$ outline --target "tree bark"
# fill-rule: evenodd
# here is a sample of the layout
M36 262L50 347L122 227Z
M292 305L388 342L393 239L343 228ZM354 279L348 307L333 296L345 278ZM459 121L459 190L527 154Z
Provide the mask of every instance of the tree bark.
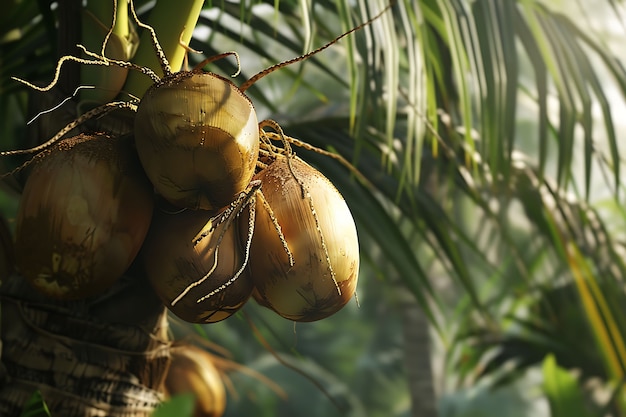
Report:
M407 369L407 374L412 406L412 417L434 417L438 415L433 377L429 325L427 317L411 294L402 304L403 324L405 343L405 361Z
M162 400L163 383L170 363L170 344L167 339L167 325L165 309L145 280L125 275L107 294L89 301L60 302L47 299L32 290L20 276L14 275L4 281L0 290L1 310L2 365L0 371L0 416L18 416L26 402L36 390L40 391L53 416L148 416Z

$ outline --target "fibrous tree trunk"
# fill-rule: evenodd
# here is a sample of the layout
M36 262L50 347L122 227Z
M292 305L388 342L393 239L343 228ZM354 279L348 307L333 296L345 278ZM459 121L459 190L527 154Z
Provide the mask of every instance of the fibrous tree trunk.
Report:
M114 288L101 297L89 301L57 302L38 295L19 275L12 275L1 284L2 363L0 385L0 416L18 416L29 397L36 391L40 391L53 416L138 416L149 415L162 399L163 382L170 362L166 315L164 308L143 279L129 276L123 277Z
M429 322L424 312L413 297L409 296L402 304L403 325L405 344L405 361L412 406L412 417L435 417L439 414L437 412L432 365L430 330Z

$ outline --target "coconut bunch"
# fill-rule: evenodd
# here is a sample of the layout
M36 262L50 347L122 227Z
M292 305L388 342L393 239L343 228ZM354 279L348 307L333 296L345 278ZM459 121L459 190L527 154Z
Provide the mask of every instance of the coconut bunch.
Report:
M229 165L219 173L220 179L249 170L243 182L231 181L228 188L219 180L216 187L237 196L218 210L196 207L201 195L211 195L209 184L185 194L196 196L189 199L167 198L149 178L162 178L164 165L144 164L137 138L140 134L116 136L99 133L83 134L59 141L37 154L28 164L29 171L18 210L15 238L15 261L18 272L37 290L50 297L63 300L76 300L100 295L125 273L139 253L148 279L166 307L183 320L195 323L209 323L223 320L238 311L250 297L284 317L296 321L312 321L328 317L346 304L355 292L359 264L358 241L354 221L342 196L327 178L293 153L286 136L263 131L257 127L260 140L243 158L234 158L232 164L255 163L252 168ZM179 165L180 179L196 173L207 175L202 166L183 162L194 158L181 152L170 154L169 165ZM212 137L205 132L206 137L198 137L194 143L205 147ZM270 144L278 138L285 144L282 148ZM195 147L184 147L191 154L198 152ZM234 138L230 147L242 148ZM136 114L135 123L140 126L140 113ZM166 141L180 140L175 134ZM183 133L182 138L189 142L189 134ZM216 158L220 152L210 149Z
M269 139L281 138L278 134L262 132L263 141L254 174L248 181L248 187L228 206L216 213L207 210L157 211L142 250L142 257L146 271L155 291L174 314L187 322L208 323L223 320L241 308L251 296L259 303L288 319L296 321L314 321L330 316L346 304L355 293L359 267L359 248L355 224L348 207L340 193L323 174L292 153L287 137L283 137L285 148L278 148L269 144Z
M291 321L314 321L330 316L346 304L355 293L359 264L358 240L354 220L341 194L325 176L294 154L290 145L303 143L285 135L275 121L258 122L254 106L245 91L259 79L280 68L308 58L369 23L387 10L309 54L269 67L238 86L226 78L201 69L208 62L236 54L231 52L212 57L192 70L173 72L151 27L140 22L131 5L130 9L137 24L150 32L164 77L157 76L155 71L84 50L90 60L64 56L59 65L68 60L141 71L154 81L139 101L111 102L82 115L47 143L27 151L40 151L27 165L29 170L19 209L16 232L16 269L34 288L53 298L72 300L101 295L128 269L138 255L153 288L170 312L190 323L210 323L224 320L240 309L251 298ZM132 128L129 134L91 132L60 140L70 128L115 109L132 109ZM264 131L270 126L277 134Z
M156 79L137 105L134 127L135 142L140 160L158 195L172 207L158 209L142 250L142 260L153 288L168 309L185 321L197 323L212 323L228 318L243 306L251 296L283 317L296 321L314 321L330 316L346 304L355 292L359 264L358 241L354 221L344 200L333 184L318 171L294 155L289 144L300 141L289 139L273 121L259 123L252 102L244 92L261 78L280 68L305 59L323 50L363 24L310 53L273 66L256 74L240 86L221 76L200 69L206 63L235 53L225 53L208 59L191 71L172 72L164 55L158 52L164 77ZM283 143L282 148L272 145L277 139ZM267 126L280 133L265 133ZM159 44L153 31L154 45Z

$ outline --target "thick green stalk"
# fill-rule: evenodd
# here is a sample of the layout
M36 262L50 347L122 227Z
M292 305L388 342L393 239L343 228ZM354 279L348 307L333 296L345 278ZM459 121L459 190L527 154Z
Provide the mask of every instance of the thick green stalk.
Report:
M114 7L114 1L89 1L82 13L82 44L89 50L99 54L104 53L105 57L125 61L130 60L136 48L137 39L129 24L128 7L127 0L115 0L117 6L115 14L115 24L112 30ZM102 67L81 65L81 84L87 86L93 86L97 89L82 91L81 99L94 105L99 105L113 100L118 94L124 83L129 70L117 67ZM111 30L106 46L106 50L102 52L102 44L109 30Z
M166 1L161 0L157 2L149 17L148 24L154 28L164 53L168 60L173 72L180 70L184 57L187 52L181 43L187 45L190 40L201 10L202 10L203 0L188 0ZM163 75L161 65L154 50L149 31L143 30L140 39L139 47L133 61L138 65L150 68L159 75ZM131 71L124 87L125 91L140 98L152 83L150 78L136 71Z

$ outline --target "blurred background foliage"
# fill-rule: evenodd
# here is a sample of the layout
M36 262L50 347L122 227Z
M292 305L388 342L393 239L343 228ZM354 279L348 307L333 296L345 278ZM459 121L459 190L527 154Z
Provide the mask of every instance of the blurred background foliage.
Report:
M364 185L333 159L301 149L296 152L324 172L343 193L355 217L361 241L363 265L359 285L359 306L354 302L330 319L315 323L294 325L251 303L232 319L208 326L193 326L171 320L176 338L201 337L215 353L258 374L224 365L229 393L226 416L517 416L626 415L623 381L626 368L626 318L624 307L624 179L620 138L624 133L626 73L623 67L624 7L621 1L477 0L398 0L389 13L315 57L272 73L247 90L261 118L277 119L287 134L346 157L368 178ZM235 49L241 57L241 74L233 80L237 85L264 68L315 49L384 8L386 1L277 0L273 1L205 1L190 46L202 54L189 53L190 66L211 55ZM26 123L32 116L28 107L37 96L9 76L48 82L65 44L58 43L59 11L74 2L7 0L0 21L0 134L2 150L28 147ZM147 22L155 8L176 8L178 2L137 2L140 17ZM7 186L0 200L5 215L11 220L19 195ZM228 77L236 71L234 60L222 59L207 68Z

